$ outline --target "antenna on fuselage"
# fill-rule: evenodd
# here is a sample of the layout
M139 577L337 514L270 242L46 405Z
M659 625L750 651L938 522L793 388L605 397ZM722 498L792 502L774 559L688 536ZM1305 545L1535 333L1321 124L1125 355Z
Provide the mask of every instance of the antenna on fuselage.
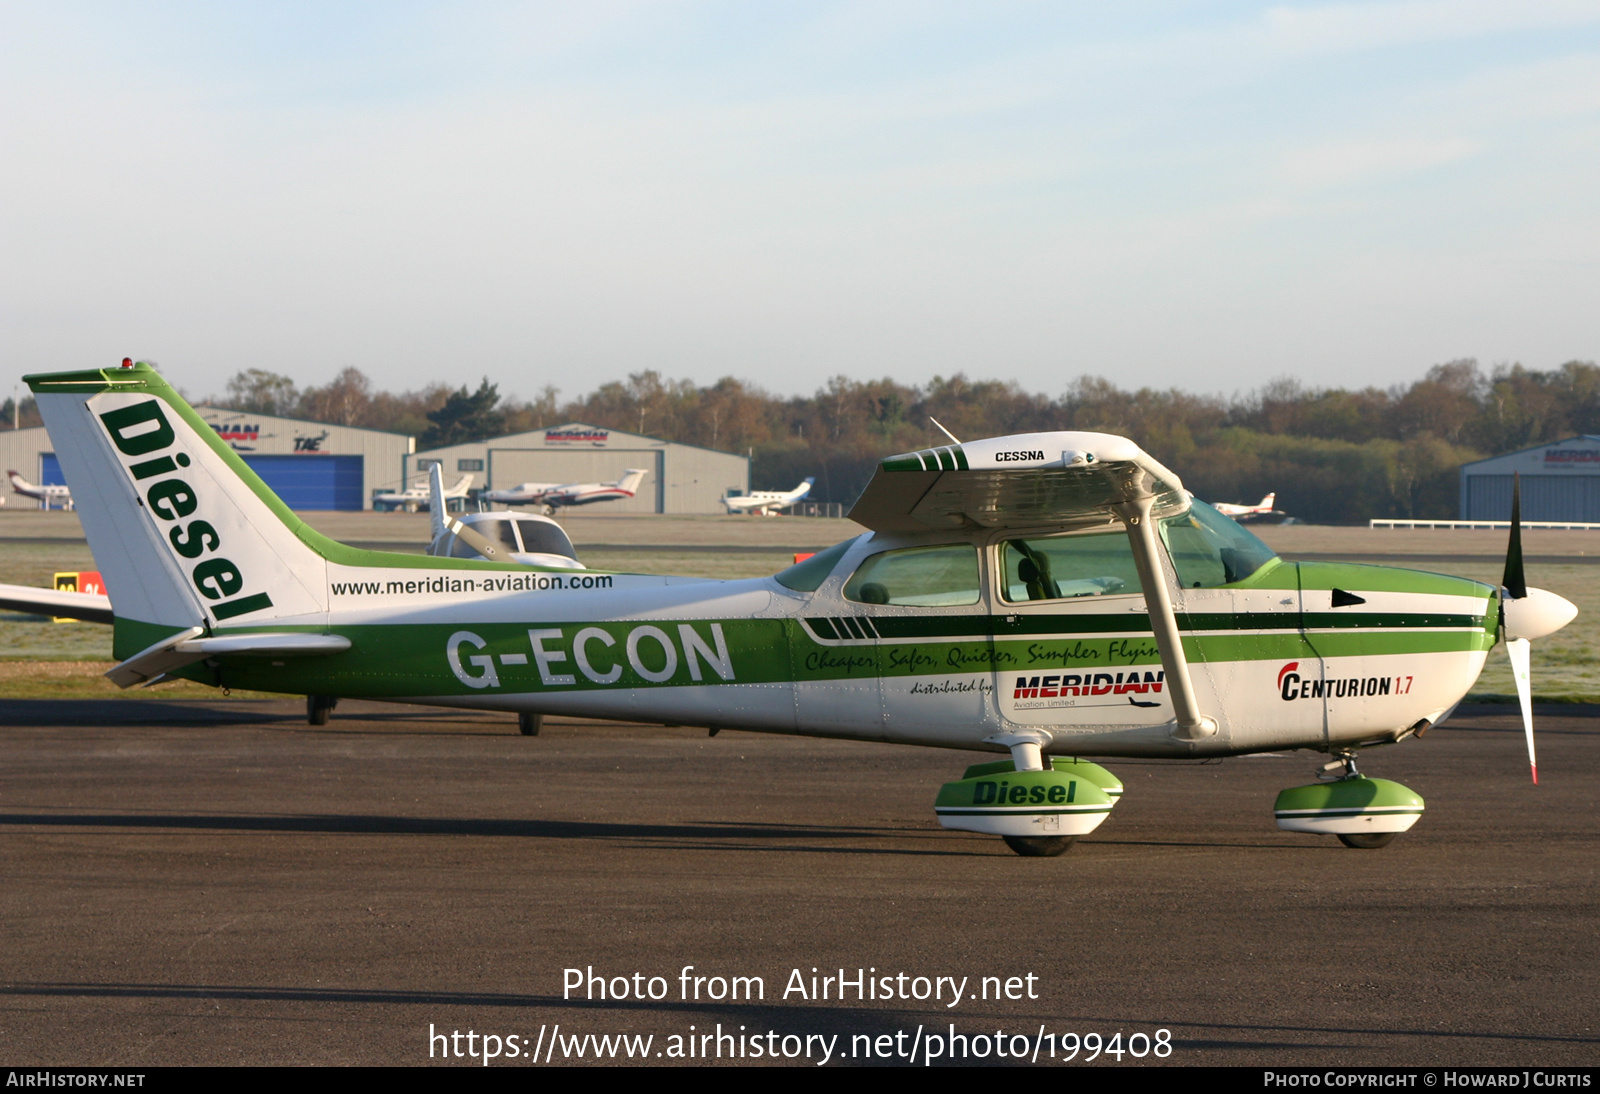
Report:
M953 434L934 418L930 414L929 419L945 436L949 438L951 442L958 445L962 443Z

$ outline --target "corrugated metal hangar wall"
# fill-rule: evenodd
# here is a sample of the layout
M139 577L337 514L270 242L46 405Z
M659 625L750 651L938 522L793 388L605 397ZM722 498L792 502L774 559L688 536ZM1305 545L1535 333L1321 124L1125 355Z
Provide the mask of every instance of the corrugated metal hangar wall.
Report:
M474 473L473 489L505 489L526 482L561 484L618 481L629 468L648 471L635 498L598 503L588 510L597 513L723 513L720 499L730 493L748 493L749 462L746 457L583 424L570 424L416 453L405 462L408 481L421 482L431 461L440 461L447 485L464 473Z
M415 444L408 435L302 421L199 405L195 409L288 506L296 510L365 509L374 490L396 488L395 470ZM44 486L66 484L46 430L42 427L0 432L0 469L15 469L25 478ZM38 503L13 494L6 499L8 505L34 507Z
M1460 517L1465 520L1509 520L1514 473L1521 476L1521 515L1524 520L1600 523L1600 436L1580 436L1463 465L1460 471Z

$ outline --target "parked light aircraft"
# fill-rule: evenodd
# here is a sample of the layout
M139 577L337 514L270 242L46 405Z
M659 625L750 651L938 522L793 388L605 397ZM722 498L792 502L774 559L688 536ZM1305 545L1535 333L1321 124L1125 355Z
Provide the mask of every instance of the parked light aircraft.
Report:
M869 530L771 577L724 581L523 568L510 563L361 551L324 538L291 513L150 367L137 367L28 377L69 482L80 485L79 514L115 607L113 680L124 687L174 674L218 686L919 744L1000 753L941 788L934 808L944 826L1001 835L1021 855L1055 855L1103 821L1123 790L1115 775L1082 756L1196 759L1301 747L1330 755L1324 781L1283 791L1274 809L1280 828L1334 834L1352 847L1379 847L1416 823L1424 802L1405 786L1356 773L1357 751L1402 741L1442 721L1473 685L1494 642L1507 639L1533 764L1528 641L1563 627L1577 611L1561 597L1525 586L1516 518L1502 586L1389 567L1284 561L1243 528L1187 494L1177 476L1123 437L1087 432L1034 433L945 446L883 459L850 516Z
M526 482L507 489L486 491L482 496L486 501L516 506L543 506L547 515L552 514L556 508L588 504L634 497L647 471L642 469L628 469L618 481L607 483L566 484Z
M1253 506L1249 505L1216 502L1211 504L1214 509L1226 516L1239 520L1252 517L1277 515L1275 508L1275 491L1263 497L1259 503Z
M814 477L808 477L791 491L752 491L749 495L726 497L721 500L728 512L749 512L764 516L775 516L777 510L787 508L807 496L815 481Z
M71 511L74 505L69 486L65 485L36 485L23 478L17 471L11 470L7 472L13 489L17 494L40 501L46 509L58 506Z
M505 512L480 512L451 516L447 514L439 468L435 464L430 471L430 507L432 536L428 552L431 556L518 562L522 565L562 570L584 570L570 539L560 525L549 517Z
M415 512L430 502L430 488L424 480L417 483L399 492L381 493L373 496L375 502L392 508ZM445 499L463 499L467 497L468 492L475 477L473 473L468 473L461 476L453 486L442 492Z

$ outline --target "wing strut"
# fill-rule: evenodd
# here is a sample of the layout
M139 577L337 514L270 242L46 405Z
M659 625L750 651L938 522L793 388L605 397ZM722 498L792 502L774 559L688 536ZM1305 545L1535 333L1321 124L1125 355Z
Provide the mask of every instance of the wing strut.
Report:
M1167 585L1161 569L1155 533L1150 514L1154 498L1149 495L1117 506L1126 527L1145 598L1148 615L1161 657L1168 691L1171 696L1178 726L1175 736L1181 739L1193 740L1211 736L1217 732L1217 723L1200 712Z

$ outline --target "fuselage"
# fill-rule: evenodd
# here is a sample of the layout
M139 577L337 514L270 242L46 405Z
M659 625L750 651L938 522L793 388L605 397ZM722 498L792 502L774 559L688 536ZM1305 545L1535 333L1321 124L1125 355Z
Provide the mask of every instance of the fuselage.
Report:
M1219 732L1200 741L1179 739L1143 596L1123 571L1118 531L1094 530L1069 539L1044 528L1033 534L869 533L821 554L810 575L723 581L620 574L512 570L491 564L419 559L392 567L327 563L329 613L300 621L353 642L346 654L272 666L242 658L191 673L227 686L969 748L988 748L982 738L1024 727L1049 733L1051 752L1105 756L1203 756L1393 740L1446 716L1476 680L1497 631L1497 590L1463 578L1383 567L1267 560L1245 579L1183 589L1175 576L1201 564L1181 555L1168 575L1197 696ZM1092 573L1055 573L1046 596L1017 573L1018 544L1074 547ZM884 594L862 579L892 568L929 570L907 596ZM937 573L940 554L961 558L955 572Z

